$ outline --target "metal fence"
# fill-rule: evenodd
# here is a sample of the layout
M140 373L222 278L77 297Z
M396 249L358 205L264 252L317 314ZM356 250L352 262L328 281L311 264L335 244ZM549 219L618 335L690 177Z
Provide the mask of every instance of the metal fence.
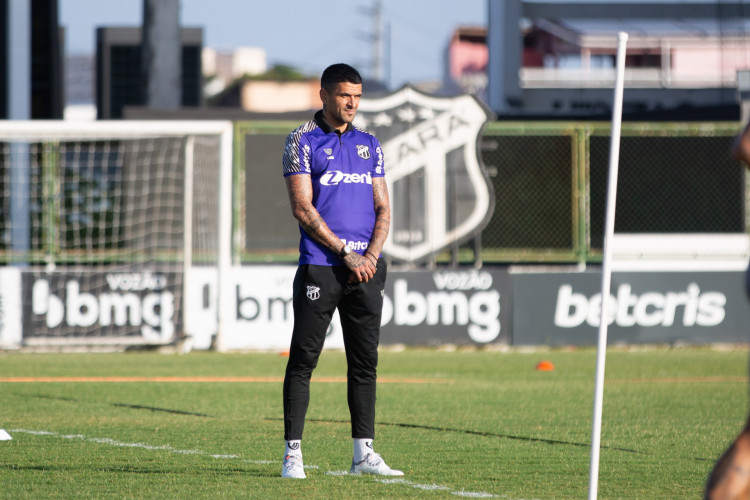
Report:
M480 259L483 263L544 262L575 263L600 261L603 242L610 135L610 123L512 122L493 122L486 126L479 140L479 153L489 173L495 194L495 207L491 219L476 239L435 257L438 263L470 263ZM745 171L729 154L731 144L742 127L739 123L625 123L622 127L615 232L622 233L740 233L747 231ZM235 147L242 190L239 200L236 229L241 235L243 261L264 261L295 260L299 230L289 210L280 164L285 135L299 124L293 123L246 123L237 123Z
M492 219L482 233L483 261L564 261L590 262L600 260L603 238L610 139L610 124L590 123L568 124L528 124L494 123L487 127L481 141L483 159L492 176L497 202ZM728 233L745 231L745 185L743 168L729 157L730 146L741 126L736 123L711 123L689 124L665 123L634 124L625 123L622 128L619 165L615 231L619 233Z

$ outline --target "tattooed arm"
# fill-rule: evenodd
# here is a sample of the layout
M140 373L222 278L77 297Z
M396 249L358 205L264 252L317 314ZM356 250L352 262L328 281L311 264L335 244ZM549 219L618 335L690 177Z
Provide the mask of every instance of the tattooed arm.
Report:
M385 178L381 177L373 177L373 199L376 218L371 238L367 250L364 254L370 264L375 266L389 232L390 220L391 216L388 191Z
M291 206L292 214L306 233L322 245L338 255L344 246L343 242L333 233L312 203L313 193L310 175L301 174L286 176L286 184ZM366 282L373 276L374 270L368 263L368 259L352 251L348 256L343 259L344 264L352 271L351 281Z

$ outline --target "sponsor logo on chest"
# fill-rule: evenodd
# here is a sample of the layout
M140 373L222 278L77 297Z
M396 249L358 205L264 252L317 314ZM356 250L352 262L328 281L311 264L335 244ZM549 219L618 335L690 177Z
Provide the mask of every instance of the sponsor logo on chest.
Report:
M363 174L355 173L347 173L336 170L331 170L322 175L319 182L324 186L335 186L341 184L372 184L372 177L369 171Z

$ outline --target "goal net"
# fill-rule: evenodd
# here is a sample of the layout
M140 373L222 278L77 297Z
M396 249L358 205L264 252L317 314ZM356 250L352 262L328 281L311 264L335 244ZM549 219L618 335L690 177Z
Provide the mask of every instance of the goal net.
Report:
M210 266L215 269L228 262L231 217L232 127L230 122L162 122L156 121L78 122L0 122L0 263L21 273L23 345L167 344L185 336L184 301L187 271L194 266Z

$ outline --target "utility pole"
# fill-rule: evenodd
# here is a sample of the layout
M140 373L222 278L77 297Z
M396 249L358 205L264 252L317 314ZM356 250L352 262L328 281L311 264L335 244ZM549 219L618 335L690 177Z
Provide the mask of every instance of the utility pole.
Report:
M8 76L6 86L8 120L31 120L31 0L14 0L6 3L7 51L6 59ZM11 142L10 147L10 230L11 248L16 255L23 256L15 265L26 265L27 253L31 250L30 205L30 191L31 181L29 163L29 144L25 142Z
M383 48L384 38L383 22L382 17L382 4L381 0L375 0L375 4L372 10L373 16L373 34L372 41L373 45L372 50L372 78L379 82L383 82L384 78L384 62L384 52Z

